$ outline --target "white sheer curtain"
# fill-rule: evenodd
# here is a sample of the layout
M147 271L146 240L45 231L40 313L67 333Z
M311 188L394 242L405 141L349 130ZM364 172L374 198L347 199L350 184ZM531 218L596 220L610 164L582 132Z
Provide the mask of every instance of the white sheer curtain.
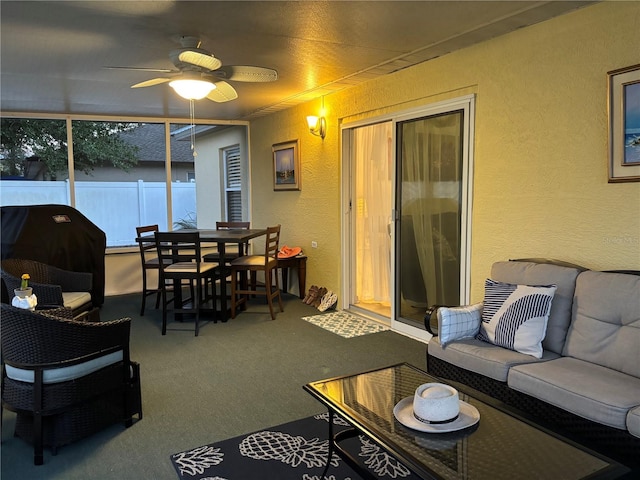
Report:
M460 147L460 136L461 114L456 113L409 122L402 124L402 139L401 160L402 164L401 207L401 269L411 270L411 275L402 274L401 289L404 299L415 304L456 304L459 296L459 227L461 166ZM420 272L411 277L416 270L412 251L417 258Z
M356 286L356 302L372 302L390 305L391 258L391 243L390 230L391 226L393 162L392 147L392 124L388 122L354 129L355 186L354 205L355 222Z

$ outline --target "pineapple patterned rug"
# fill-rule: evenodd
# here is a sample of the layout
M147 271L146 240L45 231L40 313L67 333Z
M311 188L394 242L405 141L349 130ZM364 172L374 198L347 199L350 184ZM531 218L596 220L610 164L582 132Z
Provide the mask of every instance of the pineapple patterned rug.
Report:
M328 457L328 414L324 413L238 437L207 445L172 455L171 460L178 474L178 479L209 480L262 480L267 479L290 480L320 480ZM366 437L360 436L342 444L367 467L374 478L416 480L417 478L410 470ZM347 464L334 453L326 478L332 480L354 480L360 478ZM350 426L343 420L334 416L334 433Z
M389 327L368 319L342 311L304 317L301 318L306 321L345 338L350 338L354 337L382 331L389 330Z

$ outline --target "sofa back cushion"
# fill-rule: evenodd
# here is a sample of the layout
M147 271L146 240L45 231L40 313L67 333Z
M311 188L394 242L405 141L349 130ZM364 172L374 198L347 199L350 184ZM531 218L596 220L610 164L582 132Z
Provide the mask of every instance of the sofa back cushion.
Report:
M573 306L573 318L562 354L613 369L640 378L640 276L627 274L587 271L578 275Z
M482 320L477 338L484 341L526 354L531 355L539 359L543 356L542 342L545 336L550 311L554 294L557 289L556 285L542 286L516 285L488 279L485 282L485 293Z
M567 333L571 320L572 305L576 282L576 278L581 271L579 267L571 267L545 263L540 263L525 261L504 261L494 263L491 272L491 278L500 282L525 285L556 285L557 287L552 303L547 325L546 335L543 342L543 348L559 354L562 353Z

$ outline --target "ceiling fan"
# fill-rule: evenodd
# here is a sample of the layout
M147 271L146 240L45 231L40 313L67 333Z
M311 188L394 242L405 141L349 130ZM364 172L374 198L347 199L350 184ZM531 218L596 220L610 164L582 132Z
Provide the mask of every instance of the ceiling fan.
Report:
M198 37L192 36L180 36L178 39L182 48L171 51L169 57L177 69L162 69L127 67L107 67L118 69L165 73L171 76L155 78L134 84L131 88L149 87L164 83L168 83L182 97L191 100L206 98L215 102L226 102L238 98L236 90L226 80L244 82L269 82L277 80L278 76L276 70L264 67L248 66L222 66L222 62L211 53L201 48L201 43Z

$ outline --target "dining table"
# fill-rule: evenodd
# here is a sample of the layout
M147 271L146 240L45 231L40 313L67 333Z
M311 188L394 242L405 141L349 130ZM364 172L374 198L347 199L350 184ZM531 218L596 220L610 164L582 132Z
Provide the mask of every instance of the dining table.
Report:
M238 251L242 253L243 249L239 246L245 244L250 240L267 234L267 229L252 229L183 229L175 230L175 232L183 232L188 233L199 232L201 243L216 243L219 257L219 264L221 269L225 269L226 261L225 257L227 244L238 244ZM220 305L219 318L225 323L229 317L229 309L227 305L227 291L224 271L220 284Z
M174 230L174 232L192 233L198 232L200 236L200 240L201 244L205 243L216 244L219 257L219 264L223 270L226 263L226 244L236 244L240 245L245 244L250 240L267 234L267 229L215 229L199 229L187 228L183 229ZM214 309L217 318L225 322L229 319L230 314L227 299L227 287L223 271L220 286L220 310ZM135 238L137 242L149 241L150 235ZM179 292L176 292L178 303L182 300ZM240 253L245 249L238 248Z

